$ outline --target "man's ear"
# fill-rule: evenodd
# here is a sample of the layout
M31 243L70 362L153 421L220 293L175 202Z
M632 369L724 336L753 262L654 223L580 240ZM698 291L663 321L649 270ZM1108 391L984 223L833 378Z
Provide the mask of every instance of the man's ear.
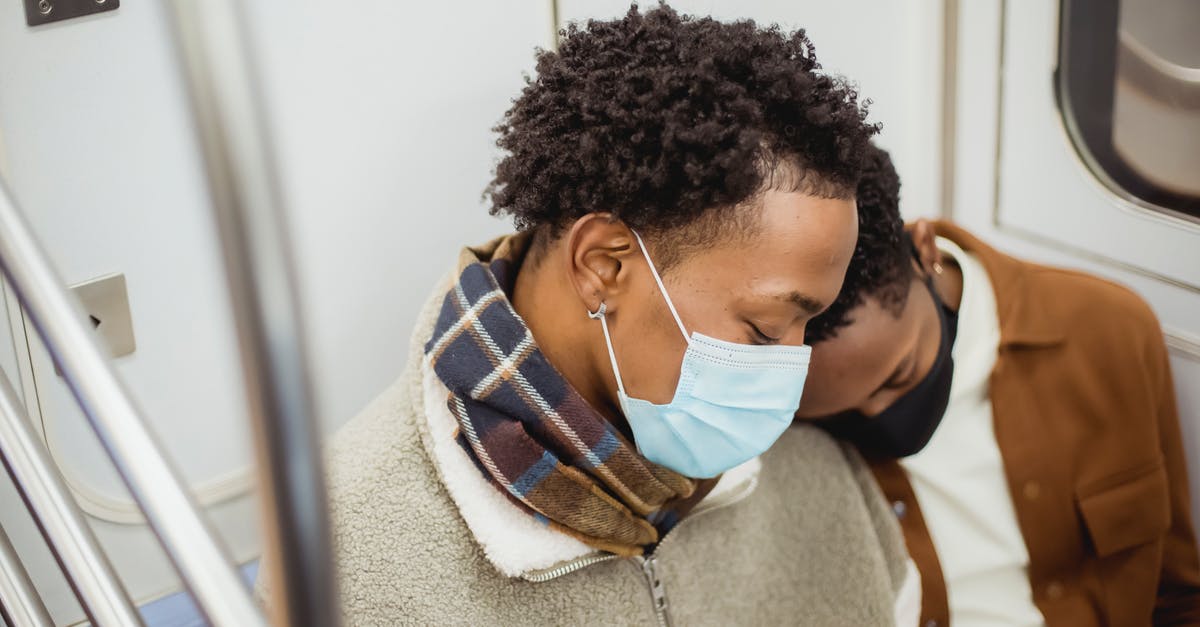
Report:
M935 266L942 264L942 254L936 244L936 233L933 225L928 219L919 219L906 227L915 248L923 270L927 273L931 272Z
M568 257L568 274L574 288L580 299L589 312L596 312L602 303L607 303L607 310L611 313L615 309L614 297L625 291L628 273L623 271L630 256L638 253L638 245L631 229L608 213L593 213L576 220L565 237L565 253Z

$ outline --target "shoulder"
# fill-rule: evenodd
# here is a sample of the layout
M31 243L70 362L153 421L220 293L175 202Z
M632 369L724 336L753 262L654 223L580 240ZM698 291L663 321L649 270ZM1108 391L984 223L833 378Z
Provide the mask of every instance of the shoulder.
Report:
M411 455L420 446L419 429L413 407L412 393L409 378L420 373L406 371L402 376L377 397L357 415L342 426L329 440L325 453L331 483L339 491L363 489L387 466L407 465L419 461L420 457ZM366 484L361 489L357 484Z
M421 370L410 369L332 436L325 451L325 458L330 510L335 531L341 538L340 549L344 559L355 553L358 559L366 557L359 549L387 541L388 536L394 541L409 531L419 531L423 525L416 512L445 509L448 503L422 441L423 417L420 413L419 383Z
M934 225L938 235L947 238L980 260L988 271L1000 307L1001 325L1055 330L1072 343L1086 347L1122 350L1152 348L1163 343L1157 317L1144 300L1131 289L1112 281L1085 272L1040 264L1014 257L992 247L959 225L946 221L939 221Z
M1048 315L1054 315L1068 340L1104 351L1119 351L1123 357L1153 358L1147 352L1156 352L1163 344L1158 318L1145 300L1128 287L1084 272L1028 263L1026 274L1030 292L1039 298Z
M423 348L430 335L445 289L439 289L419 315L404 373L329 439L325 455L330 517L346 616L356 623L391 624L400 616L437 616L447 610L435 602L447 591L461 585L485 570L486 562L471 537L442 481L427 448L428 431L423 394Z
M1142 326L1157 327L1157 319L1148 304L1134 291L1123 285L1085 272L1024 262L1027 267L1030 285L1048 296L1056 296L1050 302L1064 313L1073 314L1093 313L1109 318L1118 318L1126 324L1136 324Z
M394 471L400 466L416 464L432 465L424 453L421 439L424 428L424 411L422 377L424 366L424 345L433 334L433 329L451 278L447 277L440 281L418 314L410 342L405 367L401 375L362 410L339 429L330 439L326 452L331 488L348 491L361 490L379 481L379 473L385 470Z
M838 554L841 559L873 563L896 599L906 595L901 592L909 578L908 555L898 522L867 464L851 445L838 442L823 430L809 424L795 424L781 437L779 443L764 456L764 473L771 473L763 481L764 498L779 499L789 510L800 502L804 511L797 524L805 526L805 535L819 536L822 529L837 529L843 545Z
M891 573L897 582L903 578L904 563L907 557L896 520L868 465L851 445L837 441L825 431L810 424L794 424L765 456L765 468L782 478L782 485L773 486L786 498L804 498L815 516L838 518L841 525L849 526L868 522L883 549Z

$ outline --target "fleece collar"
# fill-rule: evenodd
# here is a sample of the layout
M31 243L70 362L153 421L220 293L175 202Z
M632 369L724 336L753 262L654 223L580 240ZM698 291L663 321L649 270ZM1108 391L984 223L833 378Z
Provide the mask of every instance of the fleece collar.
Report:
M487 558L499 572L509 577L522 577L597 553L595 549L574 538L542 524L515 505L484 476L456 439L458 423L445 402L449 391L425 359L422 368L423 405L428 431L427 447L444 484L477 543L481 546ZM762 462L755 458L727 472L695 510L704 509L707 504L724 501L732 494L754 490Z

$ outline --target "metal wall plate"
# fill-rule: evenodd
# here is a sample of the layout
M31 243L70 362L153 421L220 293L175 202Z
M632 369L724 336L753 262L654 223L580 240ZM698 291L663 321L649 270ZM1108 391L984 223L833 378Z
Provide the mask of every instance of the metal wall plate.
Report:
M34 26L117 9L120 5L120 0L24 0L27 25Z
M113 274L94 279L71 287L71 291L76 295L96 332L102 345L108 348L110 356L114 358L133 353L136 349L125 278L123 274Z

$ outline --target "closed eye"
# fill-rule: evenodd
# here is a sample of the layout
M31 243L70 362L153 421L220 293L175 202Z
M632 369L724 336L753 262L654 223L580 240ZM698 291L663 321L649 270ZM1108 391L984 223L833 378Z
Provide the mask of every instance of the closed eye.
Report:
M756 325L752 323L747 323L752 332L752 339L755 344L766 345L777 344L782 340L779 338L773 337L765 333Z

